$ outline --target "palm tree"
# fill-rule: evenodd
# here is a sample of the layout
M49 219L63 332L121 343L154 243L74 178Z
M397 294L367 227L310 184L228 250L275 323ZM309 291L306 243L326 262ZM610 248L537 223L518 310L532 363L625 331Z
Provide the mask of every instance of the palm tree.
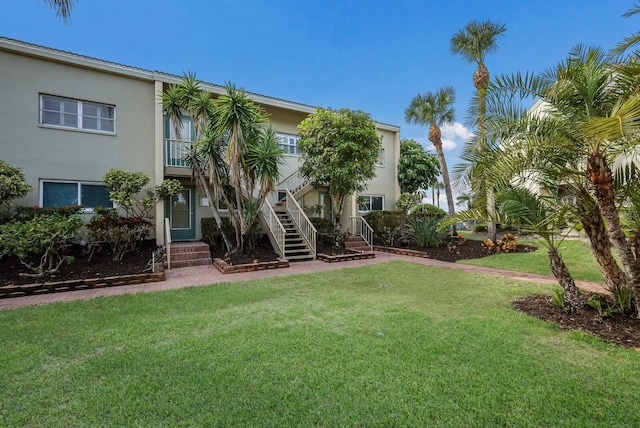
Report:
M640 71L635 63L626 66L611 63L612 59L601 49L578 46L570 52L570 57L556 67L539 75L521 75L499 78L489 92L491 99L488 103L497 114L488 121L487 134L501 141L512 155L521 159L514 164L521 164L520 173L539 174L551 178L547 187L562 184L570 187L577 201L577 212L592 243L592 248L611 291L629 286L634 294L636 309L640 315L640 261L635 258L634 253L622 230L617 201L616 181L610 167L612 161L622 152L638 145L637 135L640 131L640 96L635 94L640 82ZM540 98L535 111L515 112L510 104L516 94ZM624 271L620 269L610 252L612 243L616 249ZM506 175L514 177L513 170Z
M440 202L439 204L440 196L440 190L444 189L445 188L443 183L441 182L437 182L435 185L436 191L436 195L437 207L440 208Z
M474 107L470 110L476 112L477 133L478 137L477 142L481 151L486 146L485 132L486 94L490 79L490 74L484 62L487 54L495 52L498 48L497 38L506 31L505 25L485 21L481 22L471 21L464 28L453 35L450 41L450 50L452 54L457 54L470 63L475 63L477 67L473 75L473 84L477 91L477 111ZM495 195L493 189L485 184L485 189L487 197L487 210L490 218L495 211ZM495 241L497 231L495 223L491 221L488 224L488 236Z
M183 122L183 115L189 115L194 127L195 141L199 141L207 137L207 125L213 105L213 100L209 92L204 91L193 73L187 73L178 84L169 86L161 95L162 106L174 128L175 134L180 141L184 138L182 134ZM210 146L208 152L199 152L196 144L192 144L188 153L188 160L191 166L196 184L206 195L209 201L213 201L210 205L216 224L227 249L227 253L232 253L237 249L230 240L223 225L216 201L223 199L225 193L221 181L217 181L207 178L219 173L226 167L224 163L213 161L216 155Z
M70 17L71 10L75 4L75 0L45 0L45 2L55 9L57 16L61 18L66 24Z
M405 119L409 124L429 125L429 132L428 136L429 140L434 146L438 157L449 209L449 214L452 218L455 214L455 208L447 166L443 151L440 126L452 123L455 119L454 110L453 105L455 101L455 91L453 87L445 86L435 93L428 92L424 94L419 94L413 98L409 106L405 111ZM456 226L453 222L451 228L452 236L457 235Z

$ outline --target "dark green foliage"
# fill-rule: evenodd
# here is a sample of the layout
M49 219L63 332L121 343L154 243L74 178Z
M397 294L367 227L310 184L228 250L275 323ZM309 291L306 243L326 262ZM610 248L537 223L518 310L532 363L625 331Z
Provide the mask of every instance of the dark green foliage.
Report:
M66 262L73 260L64 255L64 250L78 234L83 222L79 215L66 216L54 213L41 213L22 221L13 221L0 226L0 257L7 255L12 255L18 258L23 265L33 272L32 276L42 276L55 273Z
M407 225L408 217L403 211L372 211L363 217L372 228L374 232L374 241L386 246L394 246L395 243L407 237Z
M68 217L82 213L82 206L74 205L69 206L53 207L45 207L32 206L34 207L26 206L18 206L14 208L12 217L17 220L30 220L37 216L46 215L59 215L63 217Z
M214 218L212 217L206 217L201 219L202 240L208 244L213 248L224 248L224 241ZM231 223L229 217L221 217L223 227L228 236L232 236L235 232L235 228Z
M440 228L441 219L434 216L413 216L408 222L408 234L411 239L415 241L417 246L429 248L437 248L448 234L448 230Z
M436 217L442 219L447 216L447 213L443 210L433 205L429 204L422 204L415 207L411 210L411 216L429 216Z
M487 231L487 224L476 224L473 229L474 233L486 233Z
M118 214L115 209L103 208L97 208L96 213L87 225L90 240L96 244L107 244L111 248L114 261L121 261L126 253L139 249L143 241L148 238L149 234L153 229L153 224L149 221L143 218L137 217L125 217Z
M309 219L316 229L319 235L326 234L333 234L334 230L333 223L330 219L315 217L310 217Z
M437 178L440 173L440 166L437 157L424 149L421 145L414 140L408 139L403 139L400 143L400 156L398 166L398 182L402 193L416 193L421 189L425 189L437 183Z

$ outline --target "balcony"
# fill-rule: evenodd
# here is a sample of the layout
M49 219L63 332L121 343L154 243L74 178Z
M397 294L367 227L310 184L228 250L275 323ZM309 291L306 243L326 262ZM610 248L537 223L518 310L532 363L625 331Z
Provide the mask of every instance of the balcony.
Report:
M191 142L184 142L177 140L165 139L165 166L167 167L190 168L190 163L186 160L191 148Z

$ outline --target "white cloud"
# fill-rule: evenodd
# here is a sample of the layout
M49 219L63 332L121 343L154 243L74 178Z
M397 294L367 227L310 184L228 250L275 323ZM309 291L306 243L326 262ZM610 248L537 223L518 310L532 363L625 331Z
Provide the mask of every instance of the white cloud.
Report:
M460 123L456 122L450 125L445 125L441 127L443 151L451 151L462 145L468 141L474 136L473 132ZM435 152L435 149L432 143L426 137L412 138L422 145L428 150Z
M474 135L474 133L459 122L455 122L450 125L445 125L441 127L442 136L447 139L462 140L463 143L471 139Z

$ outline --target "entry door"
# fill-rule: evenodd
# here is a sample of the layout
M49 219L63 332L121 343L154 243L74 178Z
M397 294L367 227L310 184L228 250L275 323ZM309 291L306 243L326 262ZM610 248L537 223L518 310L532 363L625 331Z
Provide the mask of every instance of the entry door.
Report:
M320 203L323 207L322 214L322 218L329 219L333 221L333 212L332 201L330 195L326 193L320 193Z
M191 240L195 239L195 187L191 186L185 186L177 195L170 197L167 203L167 214L170 220L170 226L171 238L176 241L185 240Z

